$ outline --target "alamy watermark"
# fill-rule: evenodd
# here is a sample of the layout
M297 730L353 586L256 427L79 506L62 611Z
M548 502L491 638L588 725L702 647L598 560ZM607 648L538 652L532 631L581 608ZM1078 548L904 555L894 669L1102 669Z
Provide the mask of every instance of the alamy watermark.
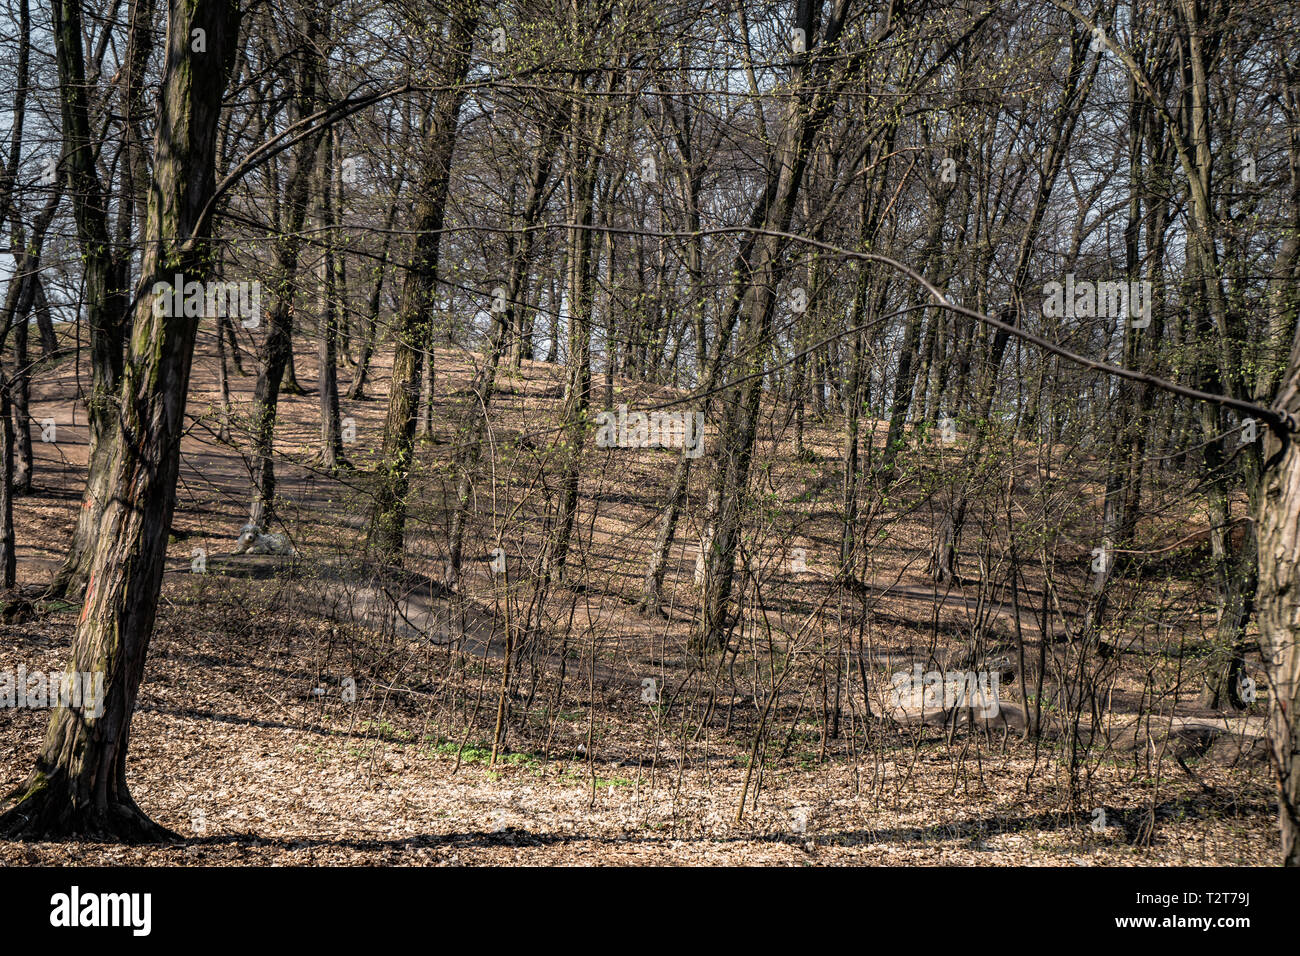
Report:
M227 316L240 318L243 328L254 329L260 325L261 303L261 281L212 281L201 283L197 281L186 282L179 272L171 283L160 281L153 285L153 309L155 317L180 316L193 318Z
M595 420L598 426L596 445L600 448L681 448L687 458L697 458L703 453L703 438L704 418L703 412L628 412L628 405L619 404L616 411L601 411Z
M915 709L950 710L954 708L976 708L980 717L995 717L999 712L999 690L1001 673L993 671L925 671L918 663L909 671L900 671L893 674L890 685L889 701L894 708Z
M47 674L39 670L28 672L24 665L19 665L16 671L0 669L0 708L41 708L60 707L80 709L82 713L95 718L102 716L104 709L104 672L61 672Z
M51 912L49 919L50 925L57 928L100 927L129 927L135 937L149 936L151 931L152 895L147 892L98 893L81 891L78 885L72 885L68 893L56 893L50 897Z
M1125 317L1132 328L1145 328L1150 325L1152 306L1152 284L1149 280L1131 281L1077 281L1073 273L1067 273L1063 283L1053 281L1045 284L1043 290L1045 298L1042 308L1045 316L1057 318L1092 317Z

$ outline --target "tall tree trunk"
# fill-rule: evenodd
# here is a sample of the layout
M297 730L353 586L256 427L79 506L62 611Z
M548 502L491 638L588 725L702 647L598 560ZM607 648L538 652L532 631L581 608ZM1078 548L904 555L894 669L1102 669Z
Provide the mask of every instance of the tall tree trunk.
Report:
M18 495L31 494L33 475L33 454L30 429L29 396L30 373L29 342L29 317L25 313L16 324L13 331L15 344L15 368L11 379L12 399L11 417L14 434L14 453L13 494Z
M249 521L259 528L267 527L274 518L276 487L274 460L274 434L285 369L291 360L295 288L301 242L302 227L309 203L310 188L320 133L303 137L293 148L285 191L285 224L274 245L275 263L272 275L266 334L260 349L258 375L253 394L252 481ZM296 56L295 108L290 117L296 122L311 114L318 102L319 60L316 45L320 25L310 11L302 28L306 37Z
M98 150L91 133L83 41L84 35L80 0L52 0L52 22L59 79L65 165L83 263L92 370L88 410L90 430L89 473L70 547L50 589L51 596L80 593L86 581L109 485L107 447L116 425L116 394L122 371L127 302L125 289L118 284L126 272L114 259L108 228L108 209L96 162Z
M1294 433L1282 441L1271 431L1264 442L1267 459L1254 516L1258 543L1258 580L1257 599L1261 652L1269 687L1269 743L1279 791L1279 818L1284 866L1300 866L1300 448ZM1300 421L1300 335L1296 335L1283 385L1274 407Z
M14 588L16 581L16 542L13 515L15 446L15 432L12 419L11 395L12 380L0 367L0 586L7 590Z
M213 193L216 128L227 76L234 57L241 11L233 0L173 0L169 13L166 56L159 99L153 180L129 358L124 367L117 427L107 441L109 496L95 541L84 609L77 625L68 671L102 675L104 691L100 707L72 706L55 709L36 766L13 807L0 819L0 834L50 839L75 835L110 841L165 837L168 832L145 817L128 792L126 772L129 731L155 617L164 568L197 320L155 309L155 284L169 284L176 273L204 279L210 223L205 210ZM192 30L205 31L205 53L191 50Z
M336 285L338 278L335 267L337 232L333 201L336 177L339 173L334 152L334 135L328 133L321 138L319 172L320 217L323 245L320 304L319 393L321 429L320 466L327 471L334 471L345 463L344 459L337 378L338 308L339 291Z
M723 645L732 622L729 610L744 502L757 429L762 380L762 375L722 394L723 418L710 499L710 512L701 542L703 589L701 618L691 638L696 653ZM836 94L836 83L814 83L819 48L835 49L851 7L851 0L841 0L825 24L819 47L811 49L799 66L787 117L772 159L765 191L751 212L750 226L766 231L785 232L789 227L814 138L828 115ZM738 310L744 317L737 343L737 356L745 357L736 374L754 373L767 356L784 240L772 236L751 234L742 244L733 272L735 276L728 313ZM800 25L810 43L816 32L815 4L800 5ZM893 31L892 10L870 40L877 43Z
M396 342L377 493L369 541L386 561L399 564L404 543L407 512L406 500L411 475L422 366L427 348L452 159L456 143L459 114L466 90L464 86L479 12L478 0L467 0L452 10L442 78L444 86L437 96L423 149L424 163L416 189L415 238L396 318Z
M544 581L562 581L577 511L581 455L592 388L590 348L594 307L593 269L594 245L594 198L599 160L597 150L604 146L610 111L601 98L600 117L593 131L588 118L589 103L584 102L581 76L574 78L571 91L573 96L567 161L567 183L570 222L576 224L568 231L567 276L568 372L562 422L563 444L559 512L547 553L544 569ZM608 84L611 91L615 82L611 73Z

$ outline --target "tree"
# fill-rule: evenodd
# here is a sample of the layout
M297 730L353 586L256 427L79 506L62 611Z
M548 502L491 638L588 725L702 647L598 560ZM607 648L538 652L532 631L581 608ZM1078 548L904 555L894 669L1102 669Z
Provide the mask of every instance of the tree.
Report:
M419 407L421 372L426 356L446 206L451 163L457 140L458 120L465 93L465 79L469 68L479 8L476 0L455 3L449 14L445 52L440 78L444 87L436 95L433 113L423 144L422 166L415 190L415 241L406 270L396 322L396 346L383 444L383 469L379 481L369 542L386 560L400 564L405 535L407 507L406 500L413 463L415 431Z
M137 807L128 790L126 771L130 729L156 611L171 520L187 391L198 320L167 308L174 276L206 277L217 125L226 81L236 53L241 13L235 0L171 0L141 278L137 290L129 352L122 374L120 406L107 439L104 516L96 538L83 613L76 631L68 672L103 674L102 713L86 704L55 709L34 771L0 821L0 834L49 838L74 835L116 840L160 838L168 834Z
M80 593L88 578L92 550L108 495L108 444L114 428L114 399L122 373L129 306L130 242L135 215L135 189L132 177L141 177L144 168L132 141L138 120L144 71L150 55L152 4L146 1L132 6L125 70L122 75L123 111L127 140L115 243L110 239L108 191L101 179L97 160L102 143L93 138L84 50L81 5L77 0L51 0L68 188L85 266L86 297L92 362L91 396L87 404L90 422L90 466L81 509L66 558L49 589L50 596ZM94 65L98 72L105 48L100 45Z

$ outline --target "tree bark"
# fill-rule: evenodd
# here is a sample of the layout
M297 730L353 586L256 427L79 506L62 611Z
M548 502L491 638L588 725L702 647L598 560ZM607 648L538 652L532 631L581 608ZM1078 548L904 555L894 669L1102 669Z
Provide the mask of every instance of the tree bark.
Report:
M33 774L17 794L17 802L0 820L0 834L47 839L75 836L111 840L157 839L169 834L138 809L125 782L129 732L157 607L171 522L187 391L198 320L155 310L154 284L169 283L177 272L204 279L210 221L205 208L214 191L215 139L221 101L237 40L241 12L234 0L172 0L168 21L167 52L160 91L147 231L129 355L123 370L120 407L107 441L106 506L95 541L84 607L74 638L69 671L103 675L102 709L74 705L55 709ZM190 39L194 29L205 31L205 52L193 52Z
M274 518L276 487L274 460L274 432L286 368L291 360L295 285L301 242L301 232L309 201L310 185L320 136L318 132L300 140L293 148L285 191L286 222L275 243L275 267L271 283L266 334L260 350L259 372L253 395L252 487L249 522L259 528L266 528ZM313 14L307 13L305 41L299 53L295 83L295 110L292 117L296 122L312 113L318 100L319 62L315 41L319 27Z
M1279 811L1283 864L1300 867L1300 448L1293 434L1283 441L1270 431L1265 440L1264 454L1267 458L1255 513L1258 545L1258 619L1262 657L1269 685L1269 745L1278 783ZM1296 337L1284 383L1275 406L1295 418L1300 415L1300 336Z
M443 77L445 87L438 93L423 151L425 161L416 190L415 241L403 286L396 323L397 334L377 493L370 533L370 544L386 560L400 565L405 536L408 492L413 461L422 368L429 332L453 153L456 145L458 120L466 90L464 83L469 67L473 36L479 17L478 0L469 0L452 11Z
M82 254L92 367L92 379L87 411L90 428L89 471L81 507L68 552L51 586L50 596L80 593L85 583L108 490L107 445L116 426L115 397L122 372L126 326L125 263L115 261L108 228L108 208L96 165L97 147L91 136L83 40L81 5L77 0L52 0L52 29L55 39L67 179Z
M322 260L318 397L320 404L321 432L320 466L327 471L333 471L345 465L343 448L337 373L338 323L342 308L339 302L335 257L341 254L336 250L337 232L333 199L338 172L334 148L334 134L328 133L321 138L319 173L320 217L324 249Z

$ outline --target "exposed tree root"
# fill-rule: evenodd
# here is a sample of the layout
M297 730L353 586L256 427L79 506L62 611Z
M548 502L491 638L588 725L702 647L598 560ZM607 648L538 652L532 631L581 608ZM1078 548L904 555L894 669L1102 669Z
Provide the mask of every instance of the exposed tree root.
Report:
M123 785L119 783L117 800L82 802L75 799L65 778L61 781L38 771L29 783L9 796L17 801L0 817L0 839L42 841L67 840L132 844L177 842L184 837L153 821L138 807Z

